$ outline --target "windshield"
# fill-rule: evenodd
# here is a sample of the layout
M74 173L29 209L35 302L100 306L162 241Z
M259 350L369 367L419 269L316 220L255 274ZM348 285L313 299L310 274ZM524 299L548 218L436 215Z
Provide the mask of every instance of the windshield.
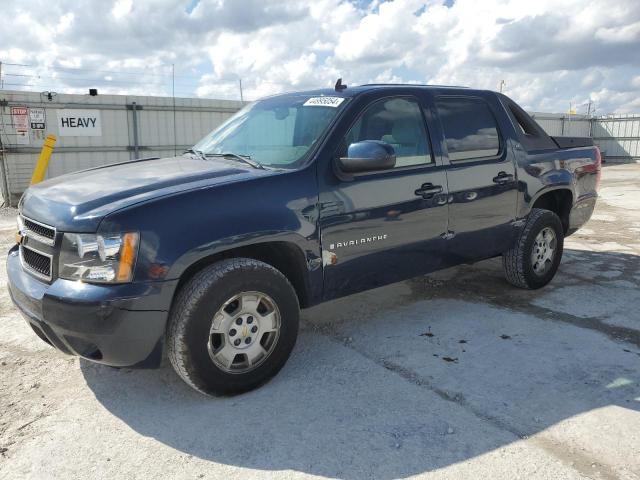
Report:
M261 165L282 168L297 168L302 162L306 154L323 133L331 121L346 102L346 98L326 96L313 97L308 95L291 96L287 95L261 100L248 105L195 145L193 150L208 155L244 156Z

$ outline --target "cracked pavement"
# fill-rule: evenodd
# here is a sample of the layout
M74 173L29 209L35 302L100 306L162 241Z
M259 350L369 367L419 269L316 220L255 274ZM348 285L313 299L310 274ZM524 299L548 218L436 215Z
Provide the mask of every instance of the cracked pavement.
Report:
M257 391L231 398L206 398L184 386L166 362L160 370L117 370L58 354L35 336L13 308L3 287L0 307L0 479L31 478L316 478L481 478L640 479L640 164L605 166L597 210L587 226L567 239L559 273L549 286L535 292L509 287L503 278L500 258L463 266L334 301L303 312L301 335L290 361L276 378ZM15 212L5 210L0 218L0 239L5 253L13 238ZM2 268L0 282L7 282Z

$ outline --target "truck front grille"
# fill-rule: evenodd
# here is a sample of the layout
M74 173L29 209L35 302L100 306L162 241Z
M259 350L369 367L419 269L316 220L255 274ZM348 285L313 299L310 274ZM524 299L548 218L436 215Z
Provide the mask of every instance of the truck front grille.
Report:
M44 243L51 245L55 244L56 228L34 221L21 215L21 221L24 228L24 234L31 236Z
M20 249L20 256L22 261L23 267L35 275L48 281L52 280L51 270L52 258L49 256L31 249L21 244Z

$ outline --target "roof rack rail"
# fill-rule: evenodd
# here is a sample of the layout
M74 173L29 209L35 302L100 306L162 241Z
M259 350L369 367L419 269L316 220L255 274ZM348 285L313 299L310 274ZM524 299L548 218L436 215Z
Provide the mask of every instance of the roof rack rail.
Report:
M395 83L371 83L365 84L358 85L362 87L369 86L414 86L419 87L426 86L430 87L447 88L463 88L467 89L471 88L467 86L447 85L425 84L417 84Z

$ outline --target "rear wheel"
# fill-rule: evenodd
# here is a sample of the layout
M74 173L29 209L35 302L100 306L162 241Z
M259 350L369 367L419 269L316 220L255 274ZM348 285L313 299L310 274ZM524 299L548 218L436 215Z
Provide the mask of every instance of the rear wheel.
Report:
M532 209L515 245L502 256L504 270L507 281L520 288L535 289L540 288L549 283L555 275L561 260L563 249L564 231L559 217L551 211L542 209Z
M177 373L192 387L206 394L227 394L238 393L255 388L269 379L280 370L288 358L295 343L298 330L299 307L295 291L284 275L270 265L252 259L239 258L222 261L207 267L193 277L180 291L175 301L167 331L167 347L169 359Z

